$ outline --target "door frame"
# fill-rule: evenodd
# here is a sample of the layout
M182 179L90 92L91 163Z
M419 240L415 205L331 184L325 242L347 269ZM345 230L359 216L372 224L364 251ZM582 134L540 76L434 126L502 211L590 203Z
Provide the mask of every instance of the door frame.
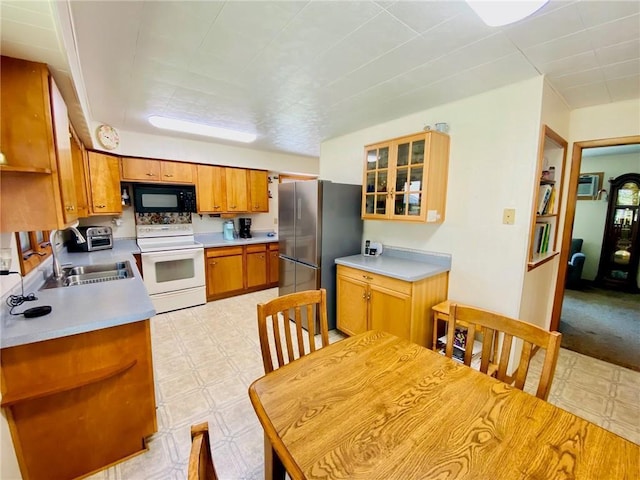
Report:
M581 164L583 149L597 147L619 146L633 144L640 144L640 135L629 136L577 142L573 142L572 153L571 169L569 181L566 208L566 214L564 220L563 231L555 293L551 318L550 331L558 331L565 289L565 282L571 243L577 198L577 190Z

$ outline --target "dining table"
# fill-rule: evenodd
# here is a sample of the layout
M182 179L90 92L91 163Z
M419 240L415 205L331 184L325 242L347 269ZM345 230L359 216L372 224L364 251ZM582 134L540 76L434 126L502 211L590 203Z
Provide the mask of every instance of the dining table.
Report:
M640 446L558 407L424 347L382 331L368 331L339 341L293 361L254 381L249 388L250 399L265 434L265 479L284 478L285 471L294 479L438 479L510 480L519 479L634 480L640 477Z

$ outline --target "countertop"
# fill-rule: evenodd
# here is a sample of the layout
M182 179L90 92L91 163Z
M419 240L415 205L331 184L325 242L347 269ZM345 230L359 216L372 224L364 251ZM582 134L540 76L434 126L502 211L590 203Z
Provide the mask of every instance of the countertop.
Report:
M224 240L222 233L205 233L195 234L195 240L198 242L203 243L205 248L231 246L238 246L252 244L278 242L278 236L269 237L266 232L252 232L252 238L245 239L241 238L230 240Z
M355 255L337 258L334 263L410 282L414 282L446 272L450 271L451 265L451 255L447 254L404 249L385 246L382 255L376 257L361 255Z
M133 278L100 283L42 290L38 289L42 282L33 287L25 285L25 294L34 293L38 299L36 301L26 302L15 308L13 312L20 312L36 306L50 305L53 310L45 316L28 319L20 315L10 315L8 305L1 306L0 325L0 348L22 345L116 326L151 318L156 313L135 263L132 253L138 250L134 240L116 241L113 249L86 253L69 253L63 250L59 254L60 264L86 265L107 263L121 261L130 261L134 274Z

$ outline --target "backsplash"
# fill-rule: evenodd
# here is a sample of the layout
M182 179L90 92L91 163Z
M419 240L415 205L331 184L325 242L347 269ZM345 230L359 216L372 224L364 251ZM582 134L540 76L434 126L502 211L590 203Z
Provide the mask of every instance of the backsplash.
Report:
M136 225L147 225L170 224L192 224L192 213L175 212L171 213L165 212L167 213L135 213L135 221Z

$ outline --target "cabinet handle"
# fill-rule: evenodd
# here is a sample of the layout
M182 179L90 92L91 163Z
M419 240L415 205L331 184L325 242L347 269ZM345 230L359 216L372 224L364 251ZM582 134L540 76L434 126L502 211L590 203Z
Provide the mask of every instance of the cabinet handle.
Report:
M373 277L366 275L362 275L364 279L368 280L372 280L373 278Z
M214 205L214 209L219 209L220 207L221 206Z
M253 206L255 207L254 208L258 209L259 207L259 205L257 204Z
M367 297L367 301L370 301L371 297L371 293L368 293Z
M173 177L173 175L171 174L166 174L163 176L168 177Z
M67 211L71 211L75 210L74 206L67 206L66 209Z
M107 206L103 204L100 205L96 205L96 208L104 208Z
M146 173L147 176L154 176L154 174L152 173Z
M229 208L234 209L237 207L234 205Z

